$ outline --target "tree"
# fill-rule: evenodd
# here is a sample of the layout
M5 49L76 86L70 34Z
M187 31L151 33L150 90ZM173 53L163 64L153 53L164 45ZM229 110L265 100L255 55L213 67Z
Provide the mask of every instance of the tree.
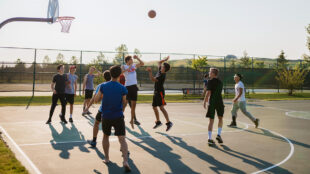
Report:
M192 59L192 63L191 66L195 69L201 72L203 72L207 65L208 65L207 60L207 56L198 56L198 59Z
M47 64L51 63L51 61L48 55L46 55L43 60L44 65L45 64Z
M285 69L287 68L287 66L288 60L286 59L285 54L283 50L281 50L281 52L277 59L278 69L282 69L280 70Z
M15 62L16 63L15 68L17 70L18 70L22 71L26 69L25 63L20 60L22 59L18 58Z
M254 61L254 67L257 68L264 68L265 66L264 61L256 61L258 60Z
M76 56L72 56L69 63L74 65L78 64L78 60Z
M307 28L306 27L307 32L309 35L308 37L307 35L307 46L310 52L310 24L309 24Z
M302 86L304 82L308 72L307 73L306 69L299 68L297 65L294 69L281 69L283 70L276 72L278 73L276 79L277 80L279 81L281 87L288 89L288 94L291 95L292 95L295 89L300 89Z
M127 44L121 44L120 46L115 49L115 50L117 53L115 56L114 60L113 61L114 64L123 64L123 56L124 58L127 54L128 56L128 49L126 45Z
M56 62L55 60L54 64L66 64L64 57L64 55L60 53L59 53L56 58Z
M140 49L135 48L134 50L134 54L138 56L140 59L142 56L142 55L140 51L138 50Z
M231 59L230 63L231 62L229 66L231 68L236 68L236 60L232 59Z
M251 61L249 56L248 58L248 54L245 50L243 53L243 58L242 56L240 60L241 62L240 63L241 67L246 68L250 68L251 64Z

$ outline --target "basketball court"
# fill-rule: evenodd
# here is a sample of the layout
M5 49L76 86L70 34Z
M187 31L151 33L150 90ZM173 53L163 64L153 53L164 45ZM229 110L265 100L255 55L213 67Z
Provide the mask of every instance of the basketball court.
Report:
M263 172L270 173L307 173L310 169L306 162L310 159L309 128L310 118L306 116L302 118L289 116L294 112L303 112L305 116L310 114L309 101L281 102L267 102L257 101L248 103L248 110L255 116L261 119L261 127L257 130L245 116L240 113L238 119L238 128L230 128L226 126L230 121L230 115L231 101L225 101L224 126L222 136L225 144L210 148L207 144L207 127L208 121L205 117L205 111L200 103L168 103L167 110L174 125L169 132L165 132L165 125L153 130L155 117L150 104L137 104L137 116L142 125L133 129L127 127L127 142L129 146L130 156L129 162L133 173L259 173ZM103 163L104 156L101 143L102 137L102 131L99 132L97 148L91 148L87 141L92 138L92 131L97 105L90 110L93 114L85 117L80 115L82 105L75 105L73 118L75 123L63 125L56 113L60 113L60 106L57 107L51 125L44 124L48 116L49 106L30 106L27 111L24 107L1 107L0 125L5 139L18 158L27 168L32 173L123 173L122 160L119 143L115 136L110 136L110 159L112 163L108 165ZM129 121L129 110L125 110L125 117L127 126ZM216 137L216 126L212 137Z

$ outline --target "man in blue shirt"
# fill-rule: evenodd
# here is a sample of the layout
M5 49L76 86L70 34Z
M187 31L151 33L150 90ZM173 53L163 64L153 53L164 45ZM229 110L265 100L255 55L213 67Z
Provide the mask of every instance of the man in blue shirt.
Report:
M109 156L109 137L111 134L111 128L114 127L115 133L114 133L118 138L121 146L121 150L123 155L123 165L126 172L130 172L131 170L128 163L128 148L125 136L126 129L125 128L124 116L123 111L126 100L126 96L128 92L126 88L117 81L119 81L119 77L122 71L120 66L113 66L110 68L110 72L112 80L106 83L101 85L99 91L95 97L95 102L99 102L102 96L102 105L101 103L102 111L102 129L104 134L103 141L103 148L105 156L105 163L110 163ZM130 123L133 129L133 122Z

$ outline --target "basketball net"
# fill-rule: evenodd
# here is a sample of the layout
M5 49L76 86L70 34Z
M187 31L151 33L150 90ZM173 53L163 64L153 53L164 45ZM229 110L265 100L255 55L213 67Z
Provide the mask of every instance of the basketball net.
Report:
M56 18L59 20L57 20L61 25L62 27L61 32L68 33L69 33L69 32L71 25L72 21L76 18L68 16L67 16L64 16Z

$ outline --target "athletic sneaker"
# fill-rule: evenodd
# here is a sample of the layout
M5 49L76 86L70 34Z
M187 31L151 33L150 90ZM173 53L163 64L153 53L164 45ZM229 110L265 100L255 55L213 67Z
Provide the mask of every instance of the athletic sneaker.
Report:
M88 140L87 141L94 149L96 146L97 142L96 141Z
M223 144L223 141L220 135L217 135L216 140L219 141L217 142L221 144L222 142Z
M71 118L69 118L69 122L73 123L73 119Z
M168 122L167 124L166 122L167 127L166 131L169 131L173 125L173 123L172 122Z
M64 117L63 115L62 117L61 113L59 116L61 120L64 124L67 124L67 122Z
M259 121L261 120L257 119L253 122L255 123L255 127L258 128L259 124Z
M139 125L140 125L140 122L136 120L134 120L134 124Z
M215 146L215 142L211 139L208 140L208 145L211 146Z
M46 123L46 124L50 124L51 122L51 120L49 118Z
M237 127L237 126L236 122L232 121L230 125L227 126L231 127Z
M156 123L154 127L152 128L155 129L161 126L162 125L161 121L156 121Z

